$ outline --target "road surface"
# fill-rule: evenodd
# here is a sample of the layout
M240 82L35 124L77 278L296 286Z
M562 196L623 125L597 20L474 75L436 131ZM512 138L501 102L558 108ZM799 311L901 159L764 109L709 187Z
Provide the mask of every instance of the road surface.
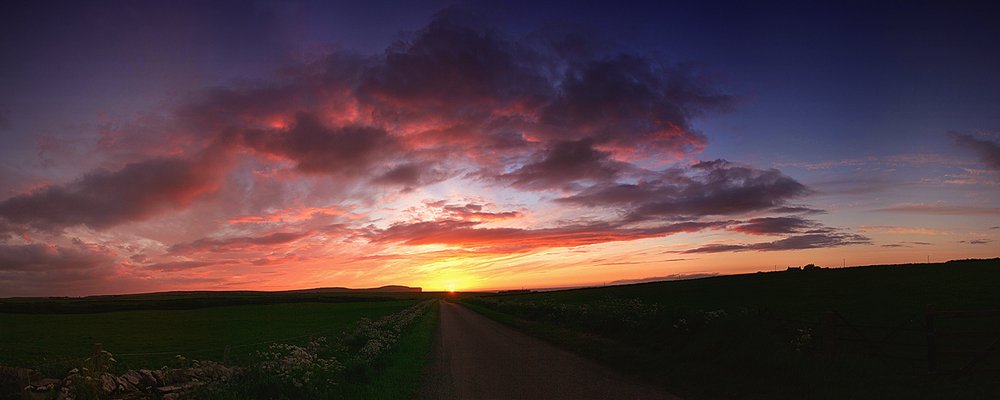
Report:
M677 397L651 386L635 382L611 370L510 328L453 303L440 301L440 316L432 365L427 374L420 396L427 399L677 399Z

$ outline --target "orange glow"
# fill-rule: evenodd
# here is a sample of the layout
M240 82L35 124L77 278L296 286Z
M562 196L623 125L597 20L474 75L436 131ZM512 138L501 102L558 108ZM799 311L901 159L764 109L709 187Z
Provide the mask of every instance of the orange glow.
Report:
M289 124L285 118L281 117L275 117L266 122L267 126L273 129L283 130L288 128Z

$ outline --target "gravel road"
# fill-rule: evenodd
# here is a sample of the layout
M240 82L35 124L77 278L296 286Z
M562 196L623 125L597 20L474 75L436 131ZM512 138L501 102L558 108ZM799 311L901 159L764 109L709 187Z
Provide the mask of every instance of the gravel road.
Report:
M680 399L655 387L635 382L611 370L510 328L453 303L441 301L439 322L432 366L428 372L420 396L426 399Z

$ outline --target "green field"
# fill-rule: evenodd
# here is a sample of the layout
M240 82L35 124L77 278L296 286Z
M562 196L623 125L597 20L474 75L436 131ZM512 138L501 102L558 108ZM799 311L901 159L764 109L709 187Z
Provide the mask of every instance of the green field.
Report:
M57 372L74 363L56 361L87 357L93 354L94 344L99 343L114 355L122 368L155 368L171 361L177 354L188 358L222 360L225 346L232 346L230 356L237 360L266 346L263 342L302 343L310 336L333 335L363 317L374 319L414 304L415 300L393 301L336 303L296 303L213 307L190 310L153 310L112 312L88 314L0 314L0 365L28 367L46 366L42 371Z
M475 310L618 369L662 385L688 398L881 398L905 396L920 398L981 398L1000 395L1000 384L990 372L932 373L927 369L926 312L930 310L1000 310L1000 260L920 265L866 267L737 275L691 280L513 295L467 296L461 300ZM1000 336L1000 316L977 318L936 318L937 349L943 351L984 349ZM937 363L940 370L961 368L976 355L947 358L943 353ZM985 369L1000 367L996 352L976 368Z
M90 365L86 359L94 354L96 344L113 355L110 372L123 373L127 370L190 367L192 360L224 361L226 365L247 367L237 380L194 396L201 398L313 398L318 397L393 399L412 398L419 387L424 367L429 360L432 338L437 319L437 308L426 303L440 294L412 292L330 293L300 292L188 292L78 298L22 298L0 299L0 334L0 366L32 368L47 377L63 377L70 369ZM283 358L296 348L308 350L315 357L325 359L337 366L330 368L307 364L282 378L260 367L269 353ZM18 389L6 386L0 398L19 398ZM313 380L301 386L287 379L314 376ZM364 350L377 341L376 353Z

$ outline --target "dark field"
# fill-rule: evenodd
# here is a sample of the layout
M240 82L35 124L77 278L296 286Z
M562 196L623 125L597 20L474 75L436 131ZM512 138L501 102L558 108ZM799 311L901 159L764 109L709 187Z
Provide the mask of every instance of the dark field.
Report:
M996 398L1000 392L1000 353L984 351L1000 337L1000 260L763 273L678 281L524 294L463 294L456 299L475 311L683 397L693 399L766 398L916 398L969 399ZM427 301L444 297L441 293L387 292L181 292L141 295L76 298L0 299L0 362L1 366L34 368L44 376L59 378L90 363L97 342L116 359L105 368L116 375L142 368L187 368L193 360L214 360L244 370L231 381L195 392L195 398L216 399L272 398L277 399L341 398L392 399L415 398L431 362L439 308ZM289 360L292 369L283 372L266 366L268 360ZM0 398L21 398L16 389Z
M93 314L0 314L0 365L30 367L55 363L58 370L73 363L58 360L90 357L95 343L102 343L104 349L114 354L121 366L132 368L156 368L172 361L177 354L189 358L221 360L225 346L234 346L230 356L239 359L274 342L301 343L309 336L333 335L363 317L374 319L416 303L406 300L387 302L315 303L300 303L214 307L191 310L150 310L113 312Z
M264 292L257 291L187 292L171 292L125 295L93 296L78 298L62 297L14 298L0 298L0 313L38 314L43 313L91 313L136 310L183 310L223 306L316 302L329 303L365 302L431 298L434 294L418 292L344 291L329 291L314 290L308 291Z
M430 353L431 337L436 321L436 307L427 307L427 301L441 295L430 293L318 293L200 292L81 298L5 299L0 305L10 312L0 314L0 362L1 366L31 368L45 377L62 378L72 369L91 366L97 342L114 359L103 366L111 374L121 374L130 370L191 367L194 360L223 362L229 366L251 368L234 382L215 389L195 394L197 398L310 398L319 397L410 398L419 386L421 375ZM285 371L285 379L273 379L257 368L268 357L292 357L305 348L315 360L326 360L327 369L317 369L318 362L306 362L292 371ZM17 391L8 387L0 398L20 398ZM417 317L411 324L396 316L408 314ZM287 380L308 376L315 378L309 382Z
M1000 259L939 264L884 266L752 274L681 281L515 295L467 296L461 300L477 311L625 371L664 386L687 398L888 398L904 396L919 398L994 398L1000 394L1000 381L995 378L998 354L980 354L1000 336L1000 315L957 316L931 313L935 332L934 356L929 355L927 325L928 310L1000 310ZM930 367L930 357L935 357L933 372Z

